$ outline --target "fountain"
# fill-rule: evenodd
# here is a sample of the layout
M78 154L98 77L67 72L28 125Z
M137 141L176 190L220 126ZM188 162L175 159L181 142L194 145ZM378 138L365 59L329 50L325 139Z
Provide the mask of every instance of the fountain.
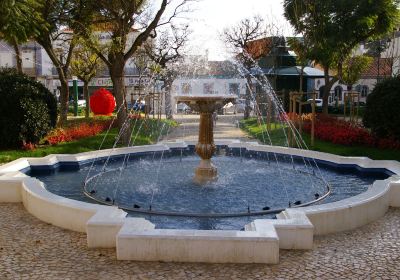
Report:
M313 235L353 229L383 216L388 207L400 205L398 193L398 177L387 178L394 174L400 174L400 164L392 162L381 163L364 158L345 158L312 151L242 142L235 140L214 141L212 113L235 99L232 95L208 95L177 96L177 101L185 103L200 114L200 122L198 143L175 141L164 141L154 145L116 148L117 138L112 149L72 155L50 155L44 158L21 159L0 167L0 201L22 202L29 213L48 223L68 229L86 233L88 246L94 248L116 248L116 255L119 260L236 263L277 263L279 259L279 249L313 249ZM218 148L225 149L224 155L212 156ZM194 155L194 151L202 158L198 166L198 157ZM21 171L38 179L28 178ZM332 182L333 192L327 181ZM192 173L194 168L196 173L193 180Z
M211 159L216 149L214 141L213 126L214 128L213 113L222 108L226 103L233 102L236 98L231 95L189 95L191 96L183 95L178 95L175 99L179 102L183 102L191 108L191 109L200 113L199 133L198 142L195 148L196 152L201 158L200 164L195 171L194 181L198 184L205 184L217 179L217 168L212 164Z

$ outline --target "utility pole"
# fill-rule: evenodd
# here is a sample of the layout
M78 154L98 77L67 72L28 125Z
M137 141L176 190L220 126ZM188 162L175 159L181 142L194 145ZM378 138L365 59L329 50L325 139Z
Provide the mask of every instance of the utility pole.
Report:
M77 79L78 80L76 76L71 77L73 78L73 84L74 100L74 115L75 117L78 116L78 86L77 81L78 83Z

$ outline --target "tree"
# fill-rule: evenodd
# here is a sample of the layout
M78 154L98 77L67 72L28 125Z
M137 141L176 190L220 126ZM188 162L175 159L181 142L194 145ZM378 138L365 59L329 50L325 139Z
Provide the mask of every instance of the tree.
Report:
M13 47L15 54L17 71L22 74L22 60L19 45L27 41L35 34L36 30L37 15L33 9L35 5L35 1L31 0L5 0L0 3L0 38L4 40Z
M18 73L13 69L2 69L0 72L0 97L2 101L0 104L0 148L11 148L20 147L25 143L30 143L37 144L43 136L44 136L56 125L57 117L57 103L54 96L42 83L38 82L23 74Z
M366 54L372 57L381 57L381 53L386 51L390 45L390 39L377 39L379 40L374 40L366 44L367 52Z
M117 117L119 128L123 136L121 140L125 143L129 143L129 129L127 121L127 111L124 107L126 94L124 76L124 69L127 62L139 49L148 38L155 37L155 31L158 27L168 25L178 15L185 11L185 5L192 0L179 0L178 4L174 7L171 0L161 0L161 3L154 14L151 13L151 7L147 6L147 0L122 0L118 1L100 0L88 0L86 4L85 10L88 15L84 17L90 20L89 24L84 24L80 29L83 34L98 55L108 67L113 85L113 92L116 98L117 107L119 108ZM110 35L111 39L106 49L106 53L91 42L91 30L86 26L97 27L102 25ZM163 18L166 13L167 6L172 9L171 14Z
M245 100L245 108L244 117L245 119L249 118L251 110L252 88L252 83L251 72L252 68L256 66L256 61L257 57L252 57L249 50L250 46L250 43L265 36L265 31L264 22L262 18L258 16L254 16L253 18L247 18L242 20L237 24L229 28L225 28L222 35L225 43L234 53L237 60L245 70L245 77L247 81ZM261 50L260 55L264 54Z
M85 114L85 118L89 118L90 108L89 84L90 82L104 66L101 61L98 55L92 51L92 48L88 47L82 39L77 42L77 46L73 53L71 64L71 73L76 76L84 83L83 90L84 96L86 103Z
M379 137L384 138L394 138L400 141L400 116L399 112L400 100L400 76L395 77L391 77L377 83L372 92L368 95L367 100L366 109L364 114L363 123L367 128L370 128L373 133Z
M295 38L291 37L293 38L288 38L288 43L292 49L293 49L297 56L296 60L297 64L301 66L300 77L299 92L302 92L303 88L303 84L304 68L309 64L310 60L310 54L307 41L303 40L299 38Z
M364 56L358 56L350 57L346 58L343 64L343 69L341 78L343 82L347 85L348 89L348 90L352 90L353 85L361 78L362 73L368 69L373 60L371 57L366 56L362 55Z
M150 71L149 67L151 62L151 60L146 53L145 49L142 47L138 49L138 50L133 57L133 64L135 65L138 76L138 93L139 97L141 96L143 87L142 81L143 77L147 76L148 75Z
M180 27L171 26L171 30L166 30L162 32L155 43L150 42L144 45L147 54L154 63L159 66L153 69L157 69L161 79L164 83L163 87L165 91L165 111L167 119L173 119L171 93L172 85L178 73L176 68L176 64L182 57L182 50L185 46L188 40L189 33L187 25Z
M42 46L50 58L58 74L58 78L61 84L60 95L60 112L59 125L61 126L65 123L67 119L69 95L68 81L70 64L72 59L73 50L75 46L76 34L72 31L79 18L81 10L81 1L76 1L52 0L38 0L32 8L37 15L34 23L37 27L37 32L33 35L33 39Z
M328 99L332 85L341 77L344 60L349 56L354 48L359 44L364 41L381 36L393 30L399 20L398 0L378 0L374 1L364 0L284 0L285 16L294 28L297 34L302 34L304 38L310 42L310 55L313 60L322 65L324 69L325 83L323 98L323 112L327 114L328 110ZM333 68L337 68L337 76L331 77L330 72Z

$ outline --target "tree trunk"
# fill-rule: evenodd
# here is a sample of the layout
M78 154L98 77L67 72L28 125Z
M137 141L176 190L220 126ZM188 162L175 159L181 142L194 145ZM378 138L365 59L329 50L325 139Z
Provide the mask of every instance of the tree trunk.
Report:
M20 50L17 42L15 38L14 39L12 43L15 52L16 64L16 68L18 73L23 74L22 64L22 60Z
M88 81L84 81L84 83L83 92L86 103L85 114L85 118L88 119L90 114L90 106L89 89L89 83Z
M121 134L122 132L121 138L121 142L125 145L129 145L130 135L130 127L125 126L128 117L127 112L125 101L125 97L126 93L124 77L124 68L125 64L123 60L119 60L115 59L112 64L110 68L110 74L113 85L113 92L116 99L117 111L118 109L117 119L118 127Z
M302 93L303 91L303 84L304 70L305 66L304 68L302 65L300 75L300 79L299 92Z
M245 106L244 115L244 119L248 119L250 117L251 109L252 90L252 83L251 76L247 74L246 79L247 83L245 99Z
M169 119L173 119L172 100L171 91L172 87L173 79L168 78L164 80L165 84L165 110L166 118Z
M62 75L59 75L60 83L61 83L60 96L60 113L59 122L58 124L61 128L66 123L69 106L69 90L68 83L67 79L63 78L62 79Z
M328 105L330 90L330 85L329 87L330 80L329 73L329 69L328 67L324 67L324 74L325 84L323 94L323 113L324 115L328 115Z
M329 72L329 67L324 67L324 72L325 84L323 94L323 113L324 115L328 115L328 108L329 104L328 103L329 99L330 91L334 83L338 81L339 80L338 77L333 77L335 78L330 79Z

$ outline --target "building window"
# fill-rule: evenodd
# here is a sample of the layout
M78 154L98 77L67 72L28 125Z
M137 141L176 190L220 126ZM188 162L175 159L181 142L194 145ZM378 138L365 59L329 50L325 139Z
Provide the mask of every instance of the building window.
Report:
M229 94L235 95L239 96L240 92L240 84L238 83L230 83L229 86Z
M34 68L34 52L32 51L22 51L22 64L23 68Z
M204 83L203 86L203 94L213 94L214 92L214 83Z
M366 85L357 85L356 87L356 91L360 93L361 97L367 97L367 96L369 92L369 87Z
M336 86L334 90L334 99L340 101L342 100L342 94L343 90L341 86Z
M325 86L321 86L319 89L319 98L322 99L323 99L324 91Z
M192 92L192 88L190 83L183 83L182 86L182 93L185 94L191 94Z
M362 86L361 87L361 97L367 97L368 93L369 93L369 89L368 86L364 85Z

